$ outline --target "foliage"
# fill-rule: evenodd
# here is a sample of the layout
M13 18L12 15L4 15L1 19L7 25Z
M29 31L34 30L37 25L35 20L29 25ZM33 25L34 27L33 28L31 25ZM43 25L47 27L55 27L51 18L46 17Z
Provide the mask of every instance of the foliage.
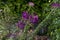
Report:
M33 40L33 39L36 35L40 35L41 37L41 35L45 36L46 35L52 40L60 40L59 36L60 38L60 8L59 10L60 6L59 7L57 6L52 6L51 7L52 3L60 3L60 1L58 0L0 0L0 40ZM34 19L36 15L34 17L33 13L36 13L38 16L37 15L38 21L36 24L30 23L30 19L26 20L22 18L22 13L23 11L27 11L29 13L27 14L33 15L32 21L33 19L34 21L33 17ZM24 29L21 30L19 27L17 27L16 23L20 23L18 22L21 21L21 20L25 22L26 25ZM32 32L30 33L28 33L28 30L30 32L29 29L30 31L30 27L32 27ZM30 1L31 4L29 4ZM46 28L48 29L45 29ZM43 30L45 31L42 31Z

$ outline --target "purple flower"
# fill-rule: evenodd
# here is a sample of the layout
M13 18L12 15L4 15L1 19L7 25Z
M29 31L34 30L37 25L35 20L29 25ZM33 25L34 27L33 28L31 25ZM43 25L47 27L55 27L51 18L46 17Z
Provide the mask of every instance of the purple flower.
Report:
M27 11L23 11L22 14L22 18L25 20L29 19L29 15Z
M29 2L29 6L34 6L34 3L33 2Z
M60 4L58 3L52 3L51 6L54 7L60 7Z
M17 28L24 29L25 25L25 23L21 21L17 21L19 22L17 24L15 24L19 27Z
M30 22L35 24L36 23L38 22L38 15L30 15L29 19L30 17Z

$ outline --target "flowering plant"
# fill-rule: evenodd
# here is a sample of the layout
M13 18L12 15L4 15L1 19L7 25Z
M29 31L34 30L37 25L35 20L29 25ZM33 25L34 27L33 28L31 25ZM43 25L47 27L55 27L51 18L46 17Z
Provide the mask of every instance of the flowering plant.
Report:
M35 0L28 0L30 1L26 0L28 1L24 0L9 0L5 1L1 0L0 3L1 7L0 5L0 40L51 40L49 39L54 40L59 40L59 35L60 29L59 25L60 27L60 8L59 10L60 6L59 1L57 1L51 0L53 1L49 0L48 1L44 0L37 0L39 1Z

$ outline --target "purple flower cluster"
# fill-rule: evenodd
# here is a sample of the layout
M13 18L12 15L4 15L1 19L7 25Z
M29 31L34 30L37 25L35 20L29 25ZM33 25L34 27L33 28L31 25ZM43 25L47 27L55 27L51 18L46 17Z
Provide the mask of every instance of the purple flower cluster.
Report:
M29 14L29 13L25 11L22 13L22 17L24 20L28 20L32 23L37 23L38 21L38 15L34 13L33 15Z
M27 11L23 11L22 14L22 18L25 20L29 19L29 15Z
M29 21L30 23L34 24L38 22L38 15L34 14L32 15L27 12L28 11L23 11L22 14L22 19L23 19L25 20L23 21L18 21L17 25L20 29L24 29L24 28L26 24L24 21L25 21Z
M30 17L30 22L34 24L38 22L38 15L32 15L28 16Z
M16 25L19 27L17 28L24 29L25 25L26 24L22 21L18 21L18 23Z
M51 6L54 7L60 7L60 4L58 3L52 3Z

